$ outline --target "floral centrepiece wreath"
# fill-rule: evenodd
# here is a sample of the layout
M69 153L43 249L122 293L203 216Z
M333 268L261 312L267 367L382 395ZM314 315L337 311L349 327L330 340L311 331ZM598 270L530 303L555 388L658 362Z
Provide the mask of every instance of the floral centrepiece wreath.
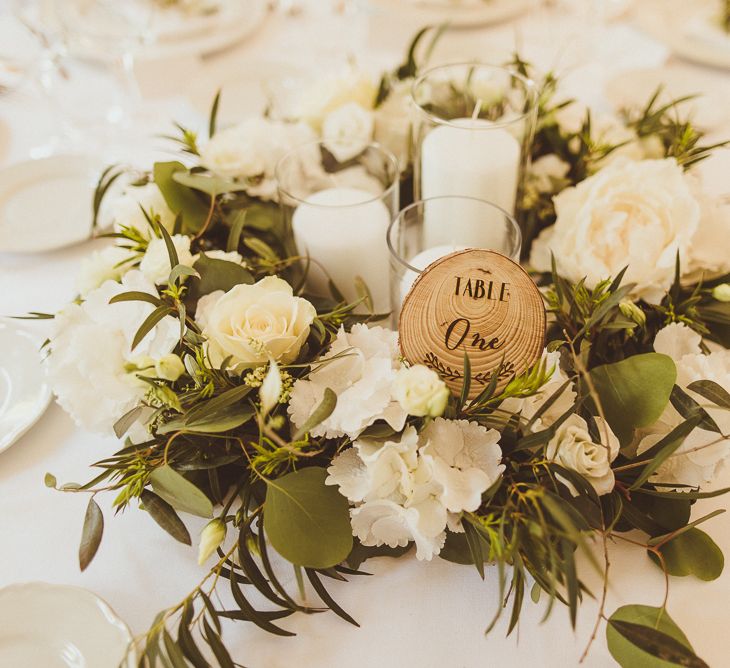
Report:
M180 605L163 612L139 643L142 665L157 665L162 654L174 665L208 665L196 643L206 643L221 666L234 665L221 637L220 619L245 620L278 635L292 635L277 622L292 613L314 612L283 587L269 554L272 549L294 566L302 592L305 577L324 604L347 621L355 621L330 597L322 577L358 576L361 563L373 556L400 557L414 550L417 560L439 558L475 566L484 578L484 564L494 562L513 630L528 587L568 605L573 622L585 588L573 554L584 549L607 579L609 569L589 551L592 535L605 544L634 529L644 533L642 548L666 574L718 578L723 554L697 525L715 514L689 522L694 501L727 491L705 491L730 456L730 258L718 240L730 238L730 216L705 192L693 166L713 150L690 123L676 120L674 105L657 106L656 95L645 108L616 117L596 116L573 101L560 101L556 77L542 77L537 131L521 207L526 259L543 291L550 318L543 360L498 391L493 383L469 401L469 378L460 396L454 396L434 370L402 361L397 333L375 323L366 288L357 303L346 303L335 285L329 298L307 294L300 260L277 210L274 165L290 148L320 136L334 147L375 139L395 151L409 180L409 86L419 69L416 54L427 30L415 39L406 62L375 86L361 72L319 81L290 119L255 118L216 132L215 103L207 142L180 126L185 162L156 163L151 172L132 176L110 168L101 177L94 204L97 215L116 183L127 183L112 203L115 244L85 259L78 283L79 297L55 316L45 362L59 402L83 427L127 438L120 452L96 464L102 472L86 485L59 485L50 473L45 482L64 491L91 493L79 554L82 570L93 559L101 540L101 512L93 496L113 489L117 511L138 503L176 540L193 543L178 511L211 518L199 539L199 562L212 564L208 576ZM597 592L611 654L625 667L638 653L680 665L703 665L664 607L624 606L609 617ZM228 611L212 603L212 592L226 580L237 607ZM272 603L272 609L257 610L246 596L252 586ZM529 65L516 57L512 67L536 79ZM176 639L166 630L179 617Z

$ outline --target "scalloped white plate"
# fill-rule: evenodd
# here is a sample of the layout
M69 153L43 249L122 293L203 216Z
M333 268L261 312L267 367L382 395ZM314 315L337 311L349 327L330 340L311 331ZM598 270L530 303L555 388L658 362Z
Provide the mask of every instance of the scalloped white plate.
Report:
M0 252L31 253L53 250L85 241L90 238L92 229L92 199L98 175L96 163L92 158L80 155L57 155L46 158L16 163L0 170Z
M449 23L450 27L457 28L472 28L507 21L520 15L530 8L533 0L498 0L465 2L461 4L447 1L421 0L369 0L372 6L383 12L394 11L402 13L408 13L421 20L426 24L435 24Z
M88 590L71 586L32 582L12 585L0 590L0 666L24 668L133 668L136 664L134 652L126 653L132 637L130 631L105 602Z
M721 27L714 23L721 4L715 0L693 0L689 3L685 0L643 0L638 5L639 19L644 28L657 39L667 45L676 55L701 64L730 69L730 35L724 33Z
M0 452L8 448L16 441L43 415L49 404L51 397L51 391L40 363L40 358L36 342L24 332L9 324L0 323L0 381Z

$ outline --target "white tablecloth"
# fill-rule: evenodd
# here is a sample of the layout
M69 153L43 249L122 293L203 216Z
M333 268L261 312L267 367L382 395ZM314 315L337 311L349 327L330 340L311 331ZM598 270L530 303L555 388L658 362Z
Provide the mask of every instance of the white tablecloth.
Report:
M470 668L510 665L530 665L559 668L576 665L593 628L597 607L590 599L581 607L576 632L571 631L566 610L557 606L548 622L540 624L545 602L535 605L528 601L518 631L506 639L504 622L485 638L483 632L498 603L495 572L489 567L483 583L474 569L435 560L424 564L410 558L394 561L379 558L364 565L373 577L354 577L350 583L327 583L333 597L361 623L356 629L330 613L288 618L282 625L299 633L296 638L276 638L242 623L226 627L225 637L237 660L252 668L307 667ZM105 535L97 557L84 575L78 571L77 548L87 496L58 493L43 486L44 473L50 471L62 482L82 482L92 477L88 464L116 450L116 441L79 430L58 406L52 405L35 427L0 457L0 586L33 579L88 587L107 601L136 633L144 632L158 611L179 601L201 577L194 550L173 541L143 512L130 511L113 518L107 500L100 499L107 521ZM272 15L250 41L215 57L140 65L140 81L146 99L156 101L156 122L162 127L173 113L201 122L211 94L222 82L232 93L224 99L222 118L229 120L259 109L264 98L254 83L259 75L272 76L279 67L313 68L350 51L373 68L399 62L413 26L365 13L336 18L321 10L288 17ZM606 79L628 68L660 65L668 56L664 48L643 36L626 20L601 29L575 17L536 14L517 22L488 29L459 32L443 40L436 58L468 57L497 58L517 46L545 67L556 65L567 72L570 92L602 106ZM0 314L11 315L31 310L56 311L74 295L73 276L80 259L93 247L88 244L71 249L29 257L0 256ZM672 580L669 612L687 633L699 655L714 666L728 665L726 636L730 595L730 572L711 584L689 578ZM607 612L625 603L661 604L664 577L641 551L621 543L611 547L612 586ZM10 128L11 142L0 146L0 165L24 159L29 148L53 128L54 120L28 98L9 96L0 99L1 120ZM730 552L730 515L723 515L705 526L726 554ZM606 650L603 626L584 666L614 666ZM723 506L722 499L697 502L694 517ZM599 582L585 566L585 578L599 594ZM194 518L186 518L194 537L202 523ZM252 94L244 97L242 82L251 82ZM712 76L725 86L725 73L702 74ZM30 329L42 334L42 325L30 325ZM717 484L730 485L730 473Z

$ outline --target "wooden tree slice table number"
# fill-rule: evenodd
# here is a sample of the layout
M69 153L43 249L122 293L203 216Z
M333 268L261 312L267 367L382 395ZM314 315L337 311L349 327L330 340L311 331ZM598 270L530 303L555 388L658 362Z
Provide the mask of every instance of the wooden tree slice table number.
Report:
M535 283L520 265L497 252L481 249L468 249L440 258L423 270L404 300L399 323L400 345L403 356L412 364L422 364L437 371L453 392L460 393L464 380L464 354L468 355L471 371L470 399L476 397L490 382L492 375L503 363L497 388L502 390L511 378L522 373L539 360L543 352L546 326L546 315L542 297Z

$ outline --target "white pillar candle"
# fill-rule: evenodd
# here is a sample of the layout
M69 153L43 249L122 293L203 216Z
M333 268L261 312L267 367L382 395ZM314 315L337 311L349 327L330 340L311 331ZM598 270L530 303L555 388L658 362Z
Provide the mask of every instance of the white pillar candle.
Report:
M300 253L308 253L312 260L321 263L339 289L350 302L355 301L358 297L354 282L355 276L360 276L369 288L376 312L384 313L390 310L389 291L389 259L386 241L387 228L390 222L390 213L381 199L373 199L373 194L356 188L337 187L320 191L309 196L294 212L292 219L293 234ZM329 295L327 277L319 266L311 262L307 279L307 286L314 294Z
M440 258L457 251L464 250L469 247L460 245L458 246L445 244L427 249L419 253L412 258L408 260L408 264L421 271ZM401 304L418 276L418 274L408 268L401 279L400 286L400 290Z
M440 125L429 132L422 142L420 159L421 199L452 195L477 198L496 204L512 215L514 210L520 165L521 146L518 140L506 130L484 119L463 119L452 120L449 125ZM456 240L469 246L488 247L488 231L483 228L489 224L477 203L451 201L424 213L424 242L426 246L435 246ZM500 215L495 211L492 216Z

